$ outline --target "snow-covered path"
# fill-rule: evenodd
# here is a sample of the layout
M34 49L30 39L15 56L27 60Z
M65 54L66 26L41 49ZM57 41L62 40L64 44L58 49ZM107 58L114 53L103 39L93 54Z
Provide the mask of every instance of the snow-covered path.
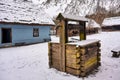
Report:
M48 62L48 52L47 43L41 43L32 45L17 47L5 48L1 48L0 51L0 80L82 80L82 78L79 78L75 76L61 72L58 71L54 69L49 69ZM112 55L111 50L112 49L117 46L120 45L120 32L103 32L99 34L90 35L86 38L93 39L100 39L102 44L101 47L102 66L100 68L99 66L99 71L94 75L92 74L85 78L85 80L120 80L120 75L119 77L120 71L120 58L112 58L111 55ZM56 37L52 37L52 39L56 40L57 39Z

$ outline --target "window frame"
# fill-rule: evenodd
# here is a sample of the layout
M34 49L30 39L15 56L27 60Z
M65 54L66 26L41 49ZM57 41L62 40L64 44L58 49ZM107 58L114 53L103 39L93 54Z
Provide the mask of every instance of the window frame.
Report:
M33 37L39 37L39 28L33 28Z

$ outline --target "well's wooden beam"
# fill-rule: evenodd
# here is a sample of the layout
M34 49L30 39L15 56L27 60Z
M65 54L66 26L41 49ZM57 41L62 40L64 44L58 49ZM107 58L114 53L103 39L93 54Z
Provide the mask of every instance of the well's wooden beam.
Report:
M86 40L86 27L85 22L79 22L80 28L80 40Z
M65 20L65 43L68 43L68 22L69 21Z

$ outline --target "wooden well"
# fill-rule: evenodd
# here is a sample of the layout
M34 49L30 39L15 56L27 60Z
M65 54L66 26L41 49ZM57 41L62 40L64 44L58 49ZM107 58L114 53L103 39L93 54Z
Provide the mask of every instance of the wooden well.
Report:
M85 22L86 22L84 18L84 21L82 17L82 20L75 16L76 17L68 17L71 16L59 14L57 18L58 19L60 20L61 32L60 38L60 42L50 42L48 43L49 57L49 66L50 68L54 68L60 71L72 74L72 75L81 76L85 76L93 70L97 68L99 65L100 67L100 41L98 40L86 40L85 26ZM70 19L71 22L71 20L78 21L80 25L80 41L70 42L68 41L67 28L67 23ZM72 19L73 18L75 19Z
M65 72L75 75L80 76L85 76L92 70L98 67L99 65L100 67L100 45L99 40L86 40L84 41L80 41L76 43L77 42L71 43L67 43L65 49ZM49 64L50 68L56 68L58 70L62 71L62 65L61 65L63 60L64 60L62 55L61 54L61 49L60 51L61 46L60 43L49 43ZM87 41L87 45L86 43Z

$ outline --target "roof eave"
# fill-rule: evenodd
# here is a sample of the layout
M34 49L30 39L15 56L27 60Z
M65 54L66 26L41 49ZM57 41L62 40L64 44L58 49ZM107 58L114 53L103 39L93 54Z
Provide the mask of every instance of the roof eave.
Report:
M31 23L27 24L29 23L24 23L12 22L4 22L0 21L0 23L7 24L15 24L26 25L30 25L43 26L55 26L55 24L43 24L35 23Z

